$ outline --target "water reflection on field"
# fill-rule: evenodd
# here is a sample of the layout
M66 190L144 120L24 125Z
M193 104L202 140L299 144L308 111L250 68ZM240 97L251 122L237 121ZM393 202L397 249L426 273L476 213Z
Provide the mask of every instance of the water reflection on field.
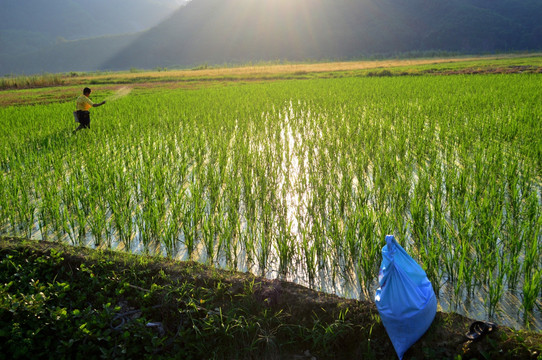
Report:
M283 83L145 96L133 101L126 97L117 101L131 109L126 120L118 112L104 113L110 124L75 139L54 135L45 143L38 139L23 146L24 133L13 135L1 149L0 206L3 227L0 234L23 236L145 254L158 254L182 260L194 260L269 277L283 279L350 298L373 299L385 235L392 234L423 267L438 294L441 308L479 319L488 319L518 328L542 329L540 275L542 186L536 149L528 148L539 126L526 111L518 121L516 104L532 100L536 81L526 77L517 92L503 89L517 85L508 78L349 79L299 83ZM27 109L14 109L1 113L12 122L24 120Z

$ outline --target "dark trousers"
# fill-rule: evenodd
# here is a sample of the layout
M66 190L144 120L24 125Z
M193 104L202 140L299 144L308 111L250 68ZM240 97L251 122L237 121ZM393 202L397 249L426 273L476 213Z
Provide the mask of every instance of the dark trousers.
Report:
M90 130L90 115L89 111L85 111L79 110L77 112L77 116L80 124L78 128L76 130L84 129L85 128L89 128Z

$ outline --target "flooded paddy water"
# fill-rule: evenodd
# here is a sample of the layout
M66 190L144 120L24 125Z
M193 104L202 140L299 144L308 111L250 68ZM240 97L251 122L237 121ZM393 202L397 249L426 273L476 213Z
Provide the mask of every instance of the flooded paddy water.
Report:
M61 123L46 124L37 134L17 130L1 147L1 235L23 236L145 254L158 254L181 260L195 260L222 267L290 281L347 298L373 299L385 234L392 234L425 270L438 296L440 309L517 328L542 329L541 292L542 205L538 132L542 110L533 100L536 79L525 77L520 84L510 85L510 77L349 79L246 85L233 88L165 92L144 97L130 96L118 100L116 107L104 107L101 122L90 131L70 138ZM29 108L0 110L3 119L27 129L41 115ZM69 106L51 105L41 110L56 114ZM529 110L519 107L525 102L534 104ZM517 86L512 97L507 86Z

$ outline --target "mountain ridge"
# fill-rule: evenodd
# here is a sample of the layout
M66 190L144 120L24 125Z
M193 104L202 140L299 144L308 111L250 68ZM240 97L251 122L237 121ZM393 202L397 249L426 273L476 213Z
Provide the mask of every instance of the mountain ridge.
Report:
M295 61L348 60L380 54L438 51L475 54L542 49L542 27L538 21L542 16L542 2L534 0L357 0L193 0L173 13L156 26L136 34L60 43L30 55L16 56L0 63L0 73L85 71L102 70L126 70L131 68L192 67L201 64L243 63L274 60ZM40 58L42 63L36 63L33 58Z

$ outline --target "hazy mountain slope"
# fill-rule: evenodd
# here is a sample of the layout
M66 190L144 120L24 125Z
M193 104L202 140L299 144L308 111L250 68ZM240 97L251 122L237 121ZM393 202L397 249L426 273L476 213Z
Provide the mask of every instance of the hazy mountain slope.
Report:
M37 66L27 57L13 57L0 66L0 74L9 71L61 71L80 70L73 65L89 64L84 70L143 68L182 66L187 67L204 63L213 64L267 60L320 60L349 59L379 53L393 53L413 51L440 50L474 53L531 49L542 50L542 1L533 0L193 0L156 26L127 40L119 37L93 41L82 41L85 45L70 42L53 45L47 52L33 54L35 58L43 59L56 55L59 59L51 66L44 62ZM86 53L85 61L77 61L75 47L83 47ZM83 0L70 0L75 3Z
M2 0L0 16L0 49L3 56L12 56L38 50L61 42L65 39L70 40L118 34L125 34L143 31L155 25L180 7L184 0L58 0Z
M111 36L87 39L80 41L68 41L60 43L52 47L49 47L28 55L10 57L8 56L1 58L11 67L6 70L0 70L0 74L34 74L47 72L50 73L65 73L75 71L93 71L101 69L99 65L110 61L111 56L124 48L129 46L133 41L137 39L137 35L124 35L122 36ZM0 69L4 68L0 61Z
M433 49L468 52L498 51L541 47L542 40L533 35L535 19L542 17L542 2L531 1L433 0L251 0L197 0L180 10L161 24L145 33L125 51L120 53L104 66L114 68L127 64L138 67L151 67L160 62L164 66L194 64L205 62L214 63L274 59L304 60L309 59L342 59L377 53L386 53ZM523 5L527 9L523 12L519 10ZM507 11L514 10L516 15Z
M2 0L0 16L0 30L15 30L40 33L52 36L60 36L70 40L107 35L137 32L142 31L157 24L180 7L180 0L52 0L45 1L41 0Z

